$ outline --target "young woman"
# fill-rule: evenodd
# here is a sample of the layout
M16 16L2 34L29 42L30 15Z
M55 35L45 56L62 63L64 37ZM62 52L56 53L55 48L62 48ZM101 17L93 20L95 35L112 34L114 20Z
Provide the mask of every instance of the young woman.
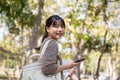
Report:
M61 72L61 78L62 76L61 80L62 80L63 76L62 71L67 69L71 69L72 68L78 64L80 63L69 62L68 64L64 65L62 65L62 60L59 54L58 53L58 47L57 40L61 38L64 34L65 28L65 24L64 20L59 16L57 15L53 15L49 17L46 21L45 29L45 33L43 37L42 42L46 42L47 40L51 40L49 43L43 56L42 69L43 74L46 75L53 75L58 73ZM58 61L60 61L60 65L59 66Z

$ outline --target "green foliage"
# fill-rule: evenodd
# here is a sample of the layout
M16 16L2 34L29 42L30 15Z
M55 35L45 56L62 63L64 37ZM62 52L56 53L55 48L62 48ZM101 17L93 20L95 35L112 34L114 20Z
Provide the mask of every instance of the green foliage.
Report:
M111 43L107 43L105 46L105 52L109 52L107 53L111 52L112 44Z
M9 32L15 34L17 34L18 36L19 32L19 28L11 27L10 29L9 27Z
M63 53L65 52L63 52L61 53L60 54L62 58L63 59L68 60L72 60L73 58L73 54L68 52Z
M117 42L119 47L120 45L119 39L120 37L120 32L119 28L114 28L113 29L114 25L112 25L119 13L119 0L116 0L112 2L104 2L107 0L81 0L67 0L67 2L64 0L51 0L49 1L45 0L44 13L42 17L41 32L40 34L42 35L44 31L45 21L47 17L53 14L57 14L61 16L65 19L66 25L66 35L65 33L66 40L63 44L62 46L62 50L60 51L60 55L61 55L63 59L67 59L68 60L73 59L74 55L75 55L72 48L73 43L76 48L76 49L80 50L80 55L86 51L86 57L85 64L87 68L85 69L88 71L92 71L90 72L95 73L98 58L101 53L100 52L103 47L105 47L104 56L106 57L102 62L100 70L105 72L106 67L105 62L109 62L107 57L112 57L112 63L115 63L116 58L116 54L113 53L119 53L120 48L116 49L116 46ZM7 24L9 28L9 32L12 33L5 37L0 43L0 44L5 50L9 50L15 53L11 54L13 55L2 53L4 52L0 51L0 59L6 59L6 67L12 68L16 65L23 64L24 61L20 63L18 59L18 56L16 56L17 52L20 52L25 50L27 45L29 44L26 44L29 40L32 29L32 27L34 24L36 15L38 10L36 9L39 5L37 1L35 4L33 0L22 0L0 0L0 12L1 18L0 20L4 20L5 24ZM107 26L109 26L109 32L106 37L106 42L104 46L104 37L105 31ZM116 72L119 73L120 67L119 62L116 67ZM24 60L25 57L24 55L19 57L21 59L19 60ZM74 36L71 38L75 40L72 44L70 34ZM119 60L120 62L120 55L118 55L118 62ZM22 33L23 36L21 38L21 34L18 33ZM23 32L19 32L23 29L24 28ZM17 41L14 39L18 38L18 40ZM17 35L12 35L12 34L16 34ZM10 57L10 56L14 56L15 57ZM112 56L108 55L112 54ZM105 54L108 53L110 53L109 54Z
M15 28L16 30L16 27L20 26L25 27L27 24L27 27L33 27L35 21L35 17L29 7L28 1L30 0L24 0L26 1L22 0L13 0L9 1L3 0L2 2L1 0L0 6L1 4L0 9L0 13L2 18L5 18L6 24L9 25L7 26L11 28L11 27L15 29L13 31L9 31L13 33L14 31L16 35ZM17 21L17 25L16 23Z
M88 38L84 44L83 49L86 49L87 48L90 53L91 51L92 50L99 50L99 47L101 47L101 40L98 38L94 38L96 37L92 36Z
M95 54L91 53L88 54L84 57L86 58L85 62L87 69L86 67L87 72L92 72L93 74L96 69L96 66L98 55L96 57L96 52Z
M6 68L14 68L17 64L15 63L18 63L14 60L8 59L6 61Z

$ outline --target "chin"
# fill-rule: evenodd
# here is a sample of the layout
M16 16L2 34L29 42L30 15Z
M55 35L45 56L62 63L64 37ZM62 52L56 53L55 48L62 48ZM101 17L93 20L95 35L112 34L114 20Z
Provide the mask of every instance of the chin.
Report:
M57 36L56 39L57 40L62 38L62 36Z
M57 38L54 39L56 40L61 39L61 37Z
M63 36L59 36L58 39L61 39L62 37Z

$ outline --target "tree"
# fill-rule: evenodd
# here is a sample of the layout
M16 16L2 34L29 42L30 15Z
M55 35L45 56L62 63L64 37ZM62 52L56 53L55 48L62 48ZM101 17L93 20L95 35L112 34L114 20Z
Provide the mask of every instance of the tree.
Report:
M39 12L38 10L38 16L37 14L35 25L34 24L32 35L30 39L29 47L28 52L30 49L30 54L29 51L27 55L26 53L26 59L29 59L27 58L32 54L31 51L33 49L37 47L38 40L40 36L41 26L40 27L42 16L44 3L44 0L39 0L39 10L38 8ZM26 60L26 61L27 61L28 60Z
M105 0L106 1L98 1L97 3L91 0L87 1L83 1L83 5L81 2L82 1L76 1L77 4L73 4L73 1L72 4L68 3L66 3L70 9L68 14L67 15L66 20L68 24L67 26L71 26L67 28L67 33L70 35L66 37L69 38L66 40L71 40L71 42L68 41L68 43L70 43L72 47L71 47L75 57L76 54L75 60L76 58L77 60L77 56L78 58L80 53L82 57L82 52L83 54L85 50L91 51L93 50L97 50L101 52L101 56L99 56L98 64L96 74L97 78L99 77L100 67L101 67L100 63L102 59L101 58L103 57L103 53L110 53L107 51L111 51L112 44L109 39L104 38L103 37L104 34L100 32L106 30L106 34L108 31L107 32L106 27L109 27L109 22L111 22L113 17L114 18L115 18L109 10L110 14L107 13L108 6L108 2L110 4L111 0L110 2ZM81 13L81 15L84 14L84 19L79 19L81 18L79 14ZM95 31L99 29L99 34L95 33L97 32ZM81 7L84 7L83 11L79 9L82 9L83 8ZM87 34L82 34L82 33L86 33ZM104 39L102 40L101 40L102 38ZM98 24L101 23L100 25ZM102 47L102 51L101 49ZM105 39L107 40L104 40Z
M120 62L119 47L120 46L119 39L119 24L119 11L120 13L119 4L120 2L117 0L111 1L113 0L79 0L67 0L67 2L64 0L50 0L49 2L46 0L39 0L39 2L38 2L34 0L25 0L27 1L19 0L11 0L13 1L0 0L0 21L7 25L9 29L10 33L0 42L0 54L4 57L0 57L1 58L8 63L13 66L19 65L19 63L15 64L14 61L24 60L25 56L27 57L33 53L32 50L38 45L38 41L42 36L44 28L42 27L45 25L45 21L48 16L55 14L57 14L64 18L66 23L66 32L65 37L61 40L58 42L64 44L62 45L62 49L60 52L63 58L66 59L78 59L83 56L85 56L86 60L77 67L77 72L76 72L79 79L80 80L81 79L81 75L79 74L95 74L96 78L98 78L100 74L100 72L107 72L111 78L111 79L115 79L113 77L120 74L119 69L120 69L119 60ZM27 52L25 52L26 50L27 48ZM63 42L61 41L64 40ZM107 65L104 64L109 64Z

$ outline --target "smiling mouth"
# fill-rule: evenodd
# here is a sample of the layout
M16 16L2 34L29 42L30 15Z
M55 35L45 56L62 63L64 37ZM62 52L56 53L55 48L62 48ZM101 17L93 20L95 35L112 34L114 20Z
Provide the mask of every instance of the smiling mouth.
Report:
M62 36L64 34L62 33L57 33L57 35Z

